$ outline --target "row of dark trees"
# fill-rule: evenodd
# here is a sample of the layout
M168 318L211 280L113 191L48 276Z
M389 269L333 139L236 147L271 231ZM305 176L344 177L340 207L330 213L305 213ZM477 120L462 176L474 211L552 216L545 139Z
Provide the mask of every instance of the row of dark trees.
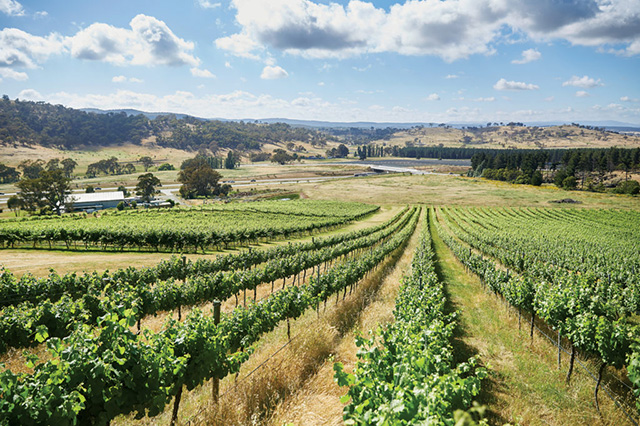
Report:
M0 184L18 182L21 177L33 179L38 178L43 171L51 171L61 169L66 178L71 178L77 166L77 162L70 158L61 159L55 158L46 162L42 159L30 160L24 160L16 167L11 167L0 163ZM135 173L136 169L134 165L130 163L120 163L116 157L111 157L88 165L86 173L87 177L95 177L100 174L110 175L131 174ZM154 163L152 159L147 156L143 156L138 160L143 166L146 172ZM173 170L173 166L166 164L159 166L158 170Z
M470 157L472 167L475 171L479 167L493 168L497 169L502 168L516 169L529 168L548 168L555 170L559 166L566 167L571 175L580 172L599 172L604 173L619 170L625 171L640 167L640 148L625 149L612 147L604 149L581 149L531 150L492 150L476 149L474 154Z
M625 182L627 182L630 173L640 169L640 148L627 149L615 148L604 149L541 150L480 150L471 157L472 168L468 175L475 176L480 176L490 179L538 185L542 183L542 170L556 171L553 175L552 181L559 187L567 189L575 189L579 184L582 189L597 191L605 191L604 182L609 174L615 171L625 171ZM635 194L638 186L636 181L630 183L619 183L615 191L622 193Z
M238 153L229 150L226 157L219 157L208 155L203 152L199 153L193 158L185 160L181 163L180 169L183 170L190 167L195 164L197 165L204 164L208 165L212 169L234 169L238 167L240 163L240 157Z
M485 168L499 169L503 168L529 170L548 168L554 170L559 167L566 168L569 174L584 172L609 173L616 170L629 171L640 167L640 148L626 149L613 147L605 149L523 150L494 150L474 149L474 154L470 157L472 169L477 172Z
M68 158L61 160L56 158L50 160L47 162L41 159L33 160L24 160L17 167L11 167L0 163L0 183L11 183L18 182L21 177L33 179L38 178L43 171L48 171L61 170L65 177L70 178L77 164L73 159Z
M123 165L119 163L117 157L109 157L111 158L100 160L95 163L89 164L86 173L87 177L95 177L100 174L113 175L128 174L135 173L135 167L133 164L129 163Z

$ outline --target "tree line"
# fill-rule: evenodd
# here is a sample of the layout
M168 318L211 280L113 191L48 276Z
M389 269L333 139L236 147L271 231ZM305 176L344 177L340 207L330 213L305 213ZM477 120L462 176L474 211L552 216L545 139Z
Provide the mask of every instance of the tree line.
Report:
M547 180L565 189L574 189L578 187L592 191L601 192L605 190L605 183L614 171L625 171L625 181L618 182L613 192L636 194L640 191L640 185L635 181L629 181L630 173L638 171L640 167L640 148L626 149L613 147L605 149L538 150L478 150L471 158L471 167L470 176L480 176L490 179L529 184L540 185L542 181L542 170L549 171Z

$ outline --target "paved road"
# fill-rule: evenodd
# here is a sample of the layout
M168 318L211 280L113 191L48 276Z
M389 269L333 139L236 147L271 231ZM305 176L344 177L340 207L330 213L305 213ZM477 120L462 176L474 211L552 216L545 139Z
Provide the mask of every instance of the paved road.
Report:
M362 165L362 166L371 165L398 167L426 167L443 165L448 166L462 166L471 167L471 161L467 159L462 159L458 160L454 159L444 159L440 160L436 159L367 159L362 161L357 161L357 160L339 163L334 163L337 164Z

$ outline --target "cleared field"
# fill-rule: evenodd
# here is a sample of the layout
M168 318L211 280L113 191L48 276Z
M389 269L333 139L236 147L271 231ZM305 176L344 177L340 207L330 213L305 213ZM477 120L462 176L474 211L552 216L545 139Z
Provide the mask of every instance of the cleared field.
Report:
M426 203L432 205L489 206L518 206L567 208L566 206L550 203L550 201L571 198L581 203L576 207L640 209L640 198L621 195L575 191L565 191L551 185L539 187L512 184L476 178L470 178L453 175L434 175L421 176L397 175L385 175L320 183L301 184L292 186L311 199L338 199L372 203L397 204Z

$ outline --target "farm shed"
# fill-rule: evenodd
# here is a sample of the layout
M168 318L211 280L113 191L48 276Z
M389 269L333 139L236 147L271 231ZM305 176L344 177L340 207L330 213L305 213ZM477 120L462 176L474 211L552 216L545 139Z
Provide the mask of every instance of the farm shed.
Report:
M124 193L121 191L115 191L111 192L85 193L77 194L73 194L68 197L67 201L73 203L72 210L81 210L85 211L90 210L100 210L110 208L116 208L117 204L125 200Z

